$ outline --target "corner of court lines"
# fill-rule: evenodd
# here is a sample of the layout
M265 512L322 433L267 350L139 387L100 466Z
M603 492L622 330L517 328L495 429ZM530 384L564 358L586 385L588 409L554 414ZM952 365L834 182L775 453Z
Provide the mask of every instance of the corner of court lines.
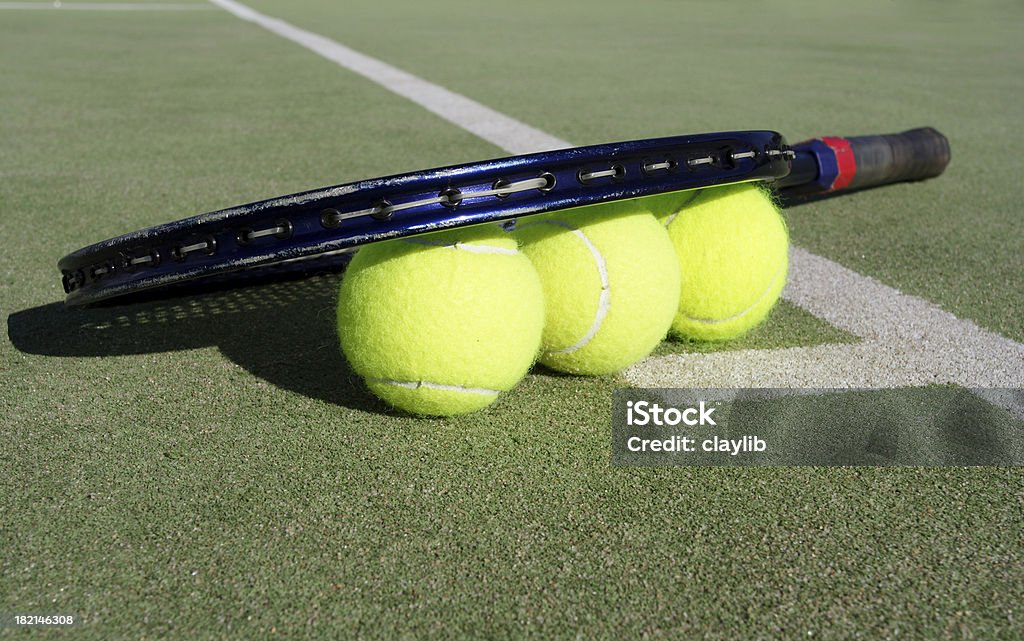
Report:
M925 300L905 293L795 246L790 251L791 277L782 297L824 321L861 339L859 343L698 354L677 354L649 358L625 371L624 378L631 385L642 387L707 387L824 388L828 389L913 387L940 384L953 384L973 389L981 397L1024 418L1024 405L1018 395L1000 393L1000 389L1024 387L1024 345L963 320Z

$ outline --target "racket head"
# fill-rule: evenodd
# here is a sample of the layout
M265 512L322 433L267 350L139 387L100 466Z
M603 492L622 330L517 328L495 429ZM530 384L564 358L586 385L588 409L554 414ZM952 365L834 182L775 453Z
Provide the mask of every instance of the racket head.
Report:
M147 290L200 280L246 279L254 272L294 273L338 265L346 252L365 244L470 225L500 221L586 205L741 182L775 180L788 174L793 153L779 133L771 131L740 131L639 140L565 149L475 162L360 181L251 203L151 227L91 245L65 256L59 262L67 305L83 305Z

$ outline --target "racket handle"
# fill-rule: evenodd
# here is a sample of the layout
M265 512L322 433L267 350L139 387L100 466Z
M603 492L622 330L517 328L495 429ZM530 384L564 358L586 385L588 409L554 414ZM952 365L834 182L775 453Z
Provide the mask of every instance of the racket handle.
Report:
M950 162L950 146L946 137L932 127L924 127L893 134L852 137L824 137L799 143L793 146L795 153L790 174L775 183L782 193L807 197L839 191L864 189L898 182L922 180L940 175Z

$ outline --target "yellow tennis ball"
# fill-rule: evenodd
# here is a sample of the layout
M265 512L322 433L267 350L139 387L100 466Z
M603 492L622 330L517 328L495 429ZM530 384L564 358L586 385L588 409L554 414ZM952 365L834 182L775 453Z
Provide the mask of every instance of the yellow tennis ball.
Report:
M510 236L497 225L482 225L369 245L359 250L346 270L340 289L337 322L342 351L351 365L377 396L396 407L414 414L443 416L469 413L486 407L521 380L531 367L539 350L544 317L541 285L535 269Z
M665 337L677 308L680 288L679 266L667 234L652 214L635 201L590 206L520 220L515 233L538 272L543 286L546 313L540 361L553 369L569 373L597 375L618 371L645 357Z
M761 323L776 303L785 284L788 266L788 235L784 221L769 194L761 187L748 183L723 187L703 189L662 198L675 198L675 203L671 211L659 215L676 250L682 277L678 311L672 324L672 333L684 338L708 341L736 338Z

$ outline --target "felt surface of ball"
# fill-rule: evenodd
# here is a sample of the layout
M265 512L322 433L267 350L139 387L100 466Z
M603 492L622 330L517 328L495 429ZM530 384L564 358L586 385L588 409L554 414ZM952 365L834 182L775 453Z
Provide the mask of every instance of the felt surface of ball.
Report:
M342 351L353 368L375 394L388 403L409 413L440 416L462 414L482 409L521 380L533 364L539 349L544 317L542 292L538 275L527 257L519 251L516 241L497 225L482 225L369 245L359 250L348 267L341 284L337 314L337 324Z
M669 212L659 214L677 253L682 279L678 311L672 324L672 334L683 338L706 341L725 340L739 337L762 322L776 303L785 284L788 267L788 234L784 221L769 194L759 185L746 183L675 194L676 202Z
M680 288L679 265L665 230L650 212L634 201L590 206L520 219L515 234L539 273L544 292L546 316L540 361L551 369L576 374L599 375L618 371L647 356L666 335L677 307Z

